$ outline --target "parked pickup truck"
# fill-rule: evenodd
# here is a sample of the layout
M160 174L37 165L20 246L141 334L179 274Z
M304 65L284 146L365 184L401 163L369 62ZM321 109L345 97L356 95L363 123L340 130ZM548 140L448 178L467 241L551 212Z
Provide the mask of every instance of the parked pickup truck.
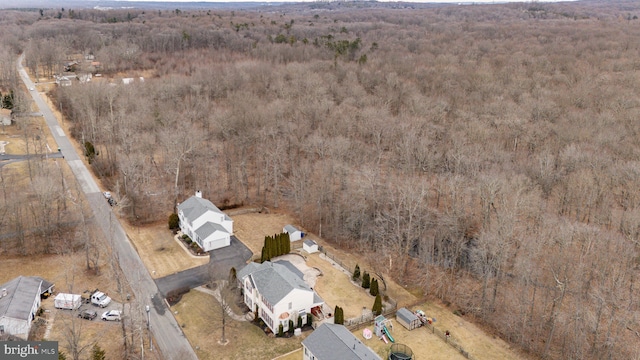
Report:
M99 306L103 308L107 306L108 306L111 301L111 298L104 293L100 291L95 291L91 296L91 303L95 305Z
M103 308L109 305L111 298L107 295L97 289L93 290L94 291L86 290L81 295L84 303L91 303L95 305L99 306Z

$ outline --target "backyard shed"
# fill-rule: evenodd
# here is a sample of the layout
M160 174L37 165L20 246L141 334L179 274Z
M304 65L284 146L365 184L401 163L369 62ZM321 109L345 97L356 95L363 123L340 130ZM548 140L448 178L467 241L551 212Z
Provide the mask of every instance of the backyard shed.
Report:
M308 239L303 241L303 250L310 254L317 252L318 252L318 245L314 240Z
M406 328L409 330L412 330L421 326L421 322L416 315L404 307L397 310L396 315L396 320Z
M289 233L290 241L296 241L301 240L303 236L304 238L304 233L292 225L286 225L283 229L284 234L285 233Z

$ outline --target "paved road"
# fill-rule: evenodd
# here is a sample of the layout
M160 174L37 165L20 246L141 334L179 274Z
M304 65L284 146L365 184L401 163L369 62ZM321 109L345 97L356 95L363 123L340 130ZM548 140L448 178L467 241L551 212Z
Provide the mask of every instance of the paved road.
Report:
M112 242L112 246L127 280L131 286L137 301L142 302L142 308L157 298L158 289L120 224L117 220L95 181L77 153L52 112L38 92L30 91L33 98L42 113L47 124L64 157L78 181L93 211L96 221L103 231L105 236L105 241ZM165 311L163 302L155 301L150 313L151 329L157 344L156 350L160 352L166 360L183 360L197 359L196 355L171 312ZM22 66L23 55L17 65L20 76L27 88L35 87Z
M37 158L41 159L50 158L61 158L63 157L61 153L51 153L46 155L38 154L24 155L20 155L0 154L0 167L16 162L23 161L28 159Z
M232 236L230 246L210 252L210 263L186 270L157 279L156 282L161 293L166 296L170 290L174 290L187 288L191 289L208 283L212 275L216 279L228 279L229 270L233 267L237 270L243 268L252 256L252 251L234 236Z

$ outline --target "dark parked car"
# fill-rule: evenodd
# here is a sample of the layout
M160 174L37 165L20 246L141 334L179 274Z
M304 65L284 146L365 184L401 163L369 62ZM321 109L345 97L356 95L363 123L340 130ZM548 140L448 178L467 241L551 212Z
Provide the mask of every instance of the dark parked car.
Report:
M85 319L92 320L96 318L97 316L97 312L93 310L88 309L81 311L78 315L78 317Z

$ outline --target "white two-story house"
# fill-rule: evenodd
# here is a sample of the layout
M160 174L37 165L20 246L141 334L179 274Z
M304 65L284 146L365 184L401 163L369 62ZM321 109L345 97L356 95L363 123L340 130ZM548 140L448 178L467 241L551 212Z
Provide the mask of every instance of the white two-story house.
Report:
M178 205L178 215L180 222L180 228L183 234L187 235L201 247L205 251L209 251L225 247L230 245L231 236L233 233L233 220L219 209L210 201L202 198L201 192L197 191L195 195Z
M312 312L312 309L322 307L324 302L309 286L302 278L283 265L267 261L261 264L251 262L237 273L237 277L243 290L245 304L261 318L274 334L278 333L279 325L283 325L283 331L289 331L289 320L293 321L294 327L297 327L298 317L302 317L302 325L306 324L307 314Z

